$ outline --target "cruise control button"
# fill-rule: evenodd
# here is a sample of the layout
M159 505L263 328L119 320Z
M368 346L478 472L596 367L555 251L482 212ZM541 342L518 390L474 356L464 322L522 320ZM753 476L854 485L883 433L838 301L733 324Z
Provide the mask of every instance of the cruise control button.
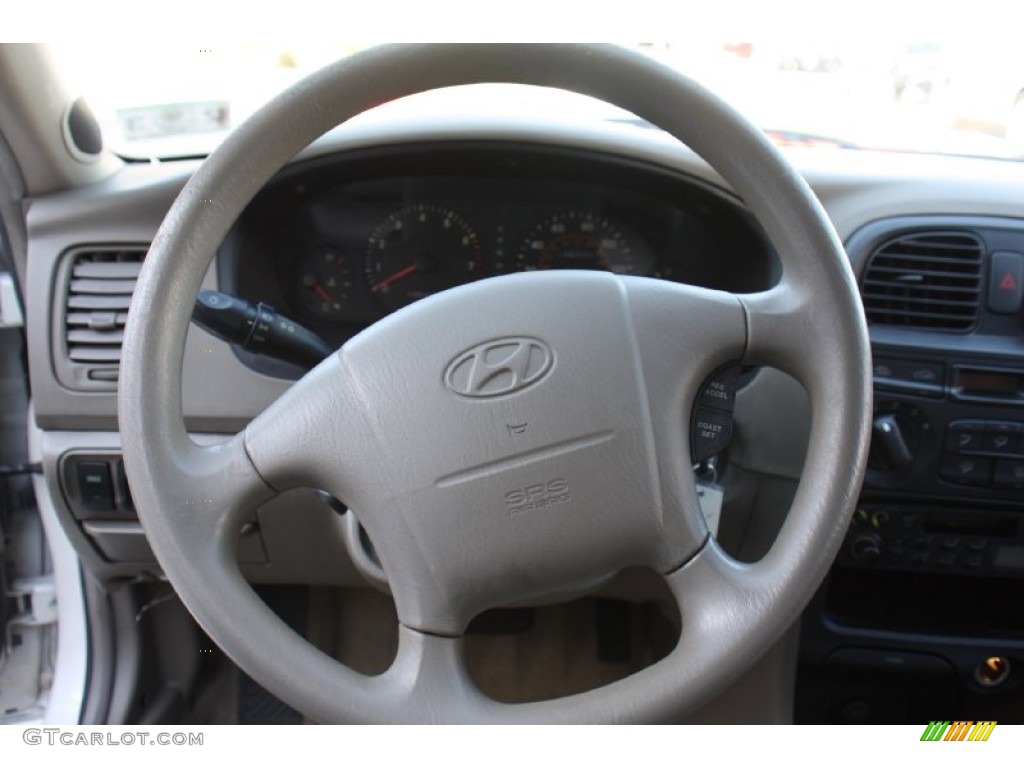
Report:
M951 455L947 454L943 459L939 474L945 481L963 485L989 486L992 469L992 461L988 459L972 457Z
M735 401L736 385L741 370L740 366L734 365L719 371L714 377L707 381L704 389L699 399L699 406L717 409L729 412L733 410Z
M693 438L693 461L702 461L716 455L725 449L731 440L732 434L732 417L728 414L704 408L698 408L695 415L692 432Z

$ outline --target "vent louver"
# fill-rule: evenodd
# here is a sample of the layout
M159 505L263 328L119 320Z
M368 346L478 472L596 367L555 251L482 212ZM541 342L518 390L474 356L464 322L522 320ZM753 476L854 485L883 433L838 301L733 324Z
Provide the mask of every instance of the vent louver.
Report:
M903 235L885 242L870 257L861 283L862 295L868 321L879 325L916 327L952 331L970 330L978 320L981 293L984 246L978 237L966 232L922 232Z
M72 255L68 278L63 328L66 354L71 362L85 365L90 368L89 379L116 380L127 313L146 249L138 247L117 248L80 250Z

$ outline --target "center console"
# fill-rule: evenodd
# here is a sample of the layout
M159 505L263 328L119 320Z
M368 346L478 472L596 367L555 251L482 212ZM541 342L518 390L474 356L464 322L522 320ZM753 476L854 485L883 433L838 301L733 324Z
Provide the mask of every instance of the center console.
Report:
M796 720L811 723L926 723L932 720L1016 720L1024 709L1024 354L1024 322L1021 311L1021 270L1024 266L1024 234L1016 223L946 219L939 221L890 220L861 230L847 245L859 271L872 338L875 391L872 447L864 486L835 566L804 616ZM956 328L931 325L931 317L947 310L935 299L952 297L971 306ZM977 245L970 280L964 280L962 264L936 244L964 249L971 241Z

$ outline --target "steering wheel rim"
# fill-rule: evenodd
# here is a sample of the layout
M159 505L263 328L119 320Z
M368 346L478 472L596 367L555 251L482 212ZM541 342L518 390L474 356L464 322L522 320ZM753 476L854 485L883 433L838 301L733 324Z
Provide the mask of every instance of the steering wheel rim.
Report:
M138 281L125 334L118 410L124 455L141 520L165 574L202 627L249 674L294 707L323 722L658 722L677 718L708 701L781 635L807 603L835 556L860 487L869 436L871 384L867 333L853 275L837 236L812 191L757 129L694 81L635 53L613 47L566 45L385 46L351 56L297 83L240 126L206 161L179 195L154 240ZM783 276L775 287L759 294L733 295L644 279L592 274L515 275L472 284L407 307L351 341L289 390L242 433L214 447L199 447L184 432L179 371L194 297L218 246L248 202L296 154L324 132L379 103L430 89L482 82L504 82L557 87L600 98L643 117L687 144L719 172L758 218L780 255ZM415 323L444 339L437 357L411 343L408 375L422 387L485 342L538 338L554 358L533 387L512 399L547 398L541 412L558 426L525 453L503 454L487 465L455 462L456 471L440 477L428 456L416 458L435 488L493 488L492 478L511 470L626 459L650 487L619 500L631 509L654 508L629 518L603 507L565 543L564 518L530 516L524 536L542 552L533 560L489 542L509 524L485 522L460 550L408 514L407 502L425 486L422 478L399 477L380 430L387 424L371 389L397 380L395 364L380 365L379 350ZM683 626L678 646L658 664L603 688L552 701L513 705L497 704L475 689L460 662L459 631L475 612L514 595L478 584L506 581L519 598L632 563L661 571L683 612ZM238 529L248 511L287 487L317 483L346 494L345 502L371 516L367 526L396 584L400 623L398 657L388 673L369 679L346 669L303 641L262 603L232 564ZM770 552L756 564L740 564L724 553L702 527L688 460L684 423L702 380L716 365L737 358L772 365L796 376L810 395L812 425L804 474L786 522ZM592 418L625 392L627 416L596 432L556 413L554 394L576 388L598 404L580 417ZM447 336L446 312L464 316L482 307L496 307L475 336ZM592 485L607 496L622 485L587 475L565 507L582 510ZM435 386L439 410L465 406L451 387ZM563 323L566 296L584 301L577 323ZM508 391L475 414L508 407ZM379 501L392 487L408 490L407 498ZM533 321L513 306L520 299L537 312ZM449 422L421 421L420 429L448 429ZM592 341L608 315L603 348ZM592 546L594 564L578 554L582 546ZM316 439L318 457L300 448ZM588 369L597 357L617 360ZM609 376L616 384L589 387Z

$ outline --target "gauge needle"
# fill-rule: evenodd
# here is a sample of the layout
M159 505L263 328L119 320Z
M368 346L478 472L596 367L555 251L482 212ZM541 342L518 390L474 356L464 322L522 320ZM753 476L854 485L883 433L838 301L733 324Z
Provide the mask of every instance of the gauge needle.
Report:
M389 285L394 282L403 278L418 270L419 264L413 264L383 279L374 285L371 290L375 292Z
M314 292L328 304L336 308L339 306L332 296L320 285L315 285L313 288Z

